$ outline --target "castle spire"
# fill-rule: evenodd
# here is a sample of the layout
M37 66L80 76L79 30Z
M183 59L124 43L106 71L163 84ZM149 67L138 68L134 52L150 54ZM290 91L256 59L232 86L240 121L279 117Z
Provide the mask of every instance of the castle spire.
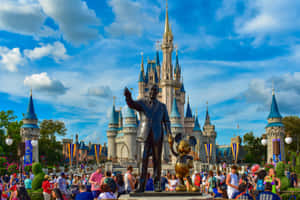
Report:
M143 52L141 52L142 59L141 62L141 69L139 77L139 81L137 82L145 82L144 69L144 63L143 56Z
M114 96L113 96L113 105L110 118L109 123L110 124L118 124L119 118L119 116L117 112L116 113L115 105L115 101L116 97Z
M201 132L200 124L199 123L198 118L198 114L196 110L196 115L194 125L193 132Z
M268 119L273 118L282 118L282 117L279 111L275 95L274 83L273 81L272 92L272 98L271 109L269 114Z
M211 125L210 118L208 110L208 102L206 102L207 106L206 113L205 125Z
M173 99L172 110L171 114L171 118L180 118L181 117L179 111L178 112L177 101L175 97Z
M172 34L171 29L169 25L168 10L168 1L166 0L166 11L165 24L165 28L164 35L168 36L169 34L171 37Z
M25 119L37 120L37 117L35 113L32 94L32 88L30 92L29 104L28 105L27 112L24 116L24 120Z
M186 116L184 117L188 118L192 118L193 117L192 114L192 110L191 109L189 100L189 96L188 95L187 105Z
M141 70L144 74L144 65L143 52L141 52L141 58L142 56L141 61Z

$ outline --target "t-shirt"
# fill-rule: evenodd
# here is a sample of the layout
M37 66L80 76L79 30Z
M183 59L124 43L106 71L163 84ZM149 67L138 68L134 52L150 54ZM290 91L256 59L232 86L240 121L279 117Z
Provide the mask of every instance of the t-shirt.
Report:
M49 181L47 179L45 182L44 180L42 184L43 192L50 194L51 194L51 185Z
M256 200L280 200L280 197L278 195L273 193L269 191L264 191L266 192L261 192L256 198Z
M62 193L66 193L67 189L67 186L66 179L62 177L60 177L57 179L58 187Z
M32 180L28 178L27 179L26 178L24 182L25 186L25 189L32 189Z
M236 194L235 192L232 198L233 199L248 200L253 200L253 199L248 193L244 192L237 192Z
M78 194L77 193L75 200L93 200L94 199L92 193L90 192L83 192Z
M216 188L216 178L215 177L211 177L208 179L209 185L209 192L213 192L213 188Z
M161 188L164 192L166 188L166 184L168 184L168 179L165 177L161 177Z
M154 191L154 185L152 177L151 179L150 177L147 181L145 190L148 191Z
M178 183L178 180L176 179L172 180L170 180L170 186L169 187L170 191L175 191L175 189Z
M109 192L103 192L105 193L101 193L98 198L99 199L116 199L116 197L113 193Z
M91 176L90 179L90 181L97 182L98 184L99 185L93 184L92 183L92 187L91 190L94 191L100 190L100 186L102 177L103 177L101 173L94 172Z

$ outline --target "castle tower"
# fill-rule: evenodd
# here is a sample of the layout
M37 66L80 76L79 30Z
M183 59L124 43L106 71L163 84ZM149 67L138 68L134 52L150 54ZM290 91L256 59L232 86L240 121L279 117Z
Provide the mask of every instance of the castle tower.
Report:
M267 141L267 161L270 162L271 158L274 162L286 160L285 159L284 146L284 137L285 133L284 126L282 123L282 117L279 111L275 95L274 87L272 90L272 98L271 109L268 118L268 124L266 127ZM276 158L276 149L279 154ZM277 142L279 149L275 148Z
M194 124L195 119L194 119L192 115L192 111L190 105L189 98L188 96L187 105L186 112L184 120L184 126L185 132L187 135L193 132Z
M122 111L122 107L120 107L120 109L118 113L119 117L119 120L118 118L119 124L118 123L120 129L121 128L123 127L123 120Z
M156 68L158 80L162 79L161 78L161 74L160 76L161 70L160 61L159 57L159 53L157 49L156 54Z
M139 76L138 85L139 89L139 93L137 94L139 94L138 99L140 99L144 97L145 95L145 85L146 87L145 82L144 68L143 53L141 53L141 54L142 58L141 65L141 70Z
M175 80L178 82L180 82L181 75L181 71L178 59L178 49L176 49L176 61L174 71Z
M128 148L128 157L129 161L132 161L137 159L137 145L136 147L137 141L136 139L137 135L137 124L136 115L134 111L128 107L126 112L124 116L125 118L125 123L123 128L124 136L124 142L125 144Z
M178 110L177 103L177 101L175 97L173 98L172 111L170 117L171 124L171 128L172 134L176 135L178 133L184 134L183 133L184 130L182 125L181 122L181 116Z
M162 89L162 102L166 104L168 112L171 113L172 107L172 102L174 90L173 83L173 71L172 62L173 42L173 37L171 29L169 25L168 12L168 6L166 6L165 28L164 32L163 39L161 46L161 48L163 52L163 60L162 67L161 80L160 85Z
M205 123L203 127L203 142L207 144L212 144L212 155L210 164L211 163L215 163L216 161L216 135L215 126L212 124L211 123L209 114L208 110L208 106L207 105L206 114Z
M25 151L27 151L27 145L31 145L31 142L27 143L27 141L31 141L34 140L38 141L39 138L40 134L40 130L38 124L37 126L38 120L38 119L34 109L33 99L32 94L32 89L31 91L27 112L24 116L23 120L23 124L21 128L20 132L22 139L25 143L26 149ZM32 146L32 150L31 154L32 162L39 162L38 142L37 143L35 146Z
M198 120L198 115L196 112L196 116L194 122L194 123L193 127L194 126L192 130L193 135L197 140L196 148L195 148L199 158L202 160L206 159L205 158L205 152L203 150L203 141L201 128Z
M115 98L114 96L114 101L113 105L109 122L109 126L107 131L108 145L108 158L111 159L115 158L116 156L116 136L118 132L119 121L118 121L119 116L115 109Z

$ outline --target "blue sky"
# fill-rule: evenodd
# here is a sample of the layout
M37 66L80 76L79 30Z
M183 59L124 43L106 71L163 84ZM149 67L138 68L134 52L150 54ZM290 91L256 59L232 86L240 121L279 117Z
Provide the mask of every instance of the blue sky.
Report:
M0 110L14 110L20 120L26 111L30 88L33 88L36 112L40 120L47 119L64 120L70 137L79 132L79 139L101 143L106 142L107 116L112 104L112 96L116 96L117 107L125 107L122 91L125 86L132 87L136 91L141 58L139 53L144 52L145 58L155 56L155 43L162 40L165 12L165 0L103 0L99 1L89 0L0 0ZM190 98L193 111L198 111L201 126L203 124L207 100L212 121L216 126L218 144L228 143L233 135L253 131L257 136L263 133L270 106L272 83L274 81L279 109L283 115L298 115L300 110L300 74L299 70L300 58L300 1L296 0L277 1L267 0L222 0L218 1L198 0L169 0L169 17L175 42L179 49L179 61L183 72L185 88ZM240 130L236 129L238 123Z

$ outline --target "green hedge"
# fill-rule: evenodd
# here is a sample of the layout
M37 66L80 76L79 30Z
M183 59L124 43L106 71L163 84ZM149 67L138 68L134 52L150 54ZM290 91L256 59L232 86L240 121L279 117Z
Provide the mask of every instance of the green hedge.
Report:
M41 187L40 189L36 190L28 190L28 193L31 199L32 200L42 200L44 199L43 196L42 190L43 191Z
M300 194L292 194L288 193L284 193L280 195L281 199L284 200L294 200L295 198L292 198L290 199L291 196L294 195L296 196L296 199L297 200L299 200L300 198Z

